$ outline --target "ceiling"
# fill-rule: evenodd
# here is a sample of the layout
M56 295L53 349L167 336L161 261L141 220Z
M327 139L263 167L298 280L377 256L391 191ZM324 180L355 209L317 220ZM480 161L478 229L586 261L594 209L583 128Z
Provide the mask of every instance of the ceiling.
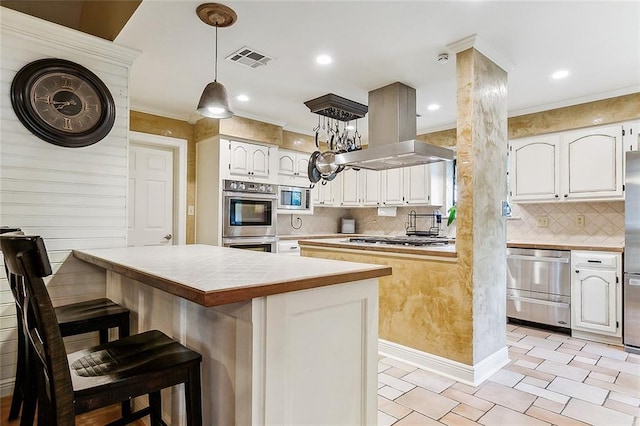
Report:
M369 91L398 80L417 89L418 134L455 127L456 107L455 55L446 48L448 44L475 34L494 52L514 65L509 71L508 102L510 116L543 110L640 91L640 2L584 1L379 1L225 1L239 15L236 24L218 31L219 55L218 81L227 87L235 114L280 125L289 130L310 134L318 119L303 103L330 92L367 105ZM131 70L130 97L132 109L190 121L198 120L195 109L203 89L214 77L214 29L200 21L195 12L201 1L143 0L115 39L116 43L142 51ZM256 70L225 60L226 56L245 46L275 59ZM322 53L332 55L333 63L322 67L313 58ZM549 75L560 69L570 70L570 76L562 80L552 80ZM450 60L445 64L437 63L438 54L450 52ZM242 103L234 99L237 94L246 94L251 100ZM428 111L427 105L440 104L440 110ZM359 130L366 130L366 118L358 123Z

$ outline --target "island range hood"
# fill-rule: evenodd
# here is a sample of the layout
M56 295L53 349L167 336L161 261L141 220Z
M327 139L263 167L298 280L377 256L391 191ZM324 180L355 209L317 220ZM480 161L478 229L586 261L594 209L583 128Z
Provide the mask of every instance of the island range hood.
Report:
M415 89L401 83L397 82L369 92L369 111L368 123L369 144L367 149L338 154L335 158L336 164L371 170L383 170L432 163L454 159L454 152L449 149L429 144L415 139L417 131L416 120L416 94Z

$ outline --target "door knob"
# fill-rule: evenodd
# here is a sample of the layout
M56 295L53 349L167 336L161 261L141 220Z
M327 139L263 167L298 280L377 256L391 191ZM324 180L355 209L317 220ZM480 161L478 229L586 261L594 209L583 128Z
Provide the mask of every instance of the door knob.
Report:
M169 240L173 239L172 238L172 234L168 234L164 236L164 239Z

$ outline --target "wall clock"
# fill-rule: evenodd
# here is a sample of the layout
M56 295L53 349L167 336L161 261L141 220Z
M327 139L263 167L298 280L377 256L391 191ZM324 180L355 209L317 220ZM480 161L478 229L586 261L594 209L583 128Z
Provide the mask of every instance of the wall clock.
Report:
M113 127L116 112L114 100L106 85L96 75L86 68L76 63L60 59L41 59L28 64L18 71L11 85L11 101L13 108L22 124L38 137L53 144L65 147L83 147L91 145L103 139Z

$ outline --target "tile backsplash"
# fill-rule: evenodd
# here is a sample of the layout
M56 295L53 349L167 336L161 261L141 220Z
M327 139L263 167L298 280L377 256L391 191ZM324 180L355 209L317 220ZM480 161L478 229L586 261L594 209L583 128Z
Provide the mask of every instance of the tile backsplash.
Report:
M622 246L624 242L624 200L614 202L586 202L564 203L516 204L512 205L512 217L507 222L507 237L509 241L516 241L583 244ZM584 216L584 226L580 226L575 223L578 215ZM538 218L544 221L545 217L548 221L548 226L538 226Z

